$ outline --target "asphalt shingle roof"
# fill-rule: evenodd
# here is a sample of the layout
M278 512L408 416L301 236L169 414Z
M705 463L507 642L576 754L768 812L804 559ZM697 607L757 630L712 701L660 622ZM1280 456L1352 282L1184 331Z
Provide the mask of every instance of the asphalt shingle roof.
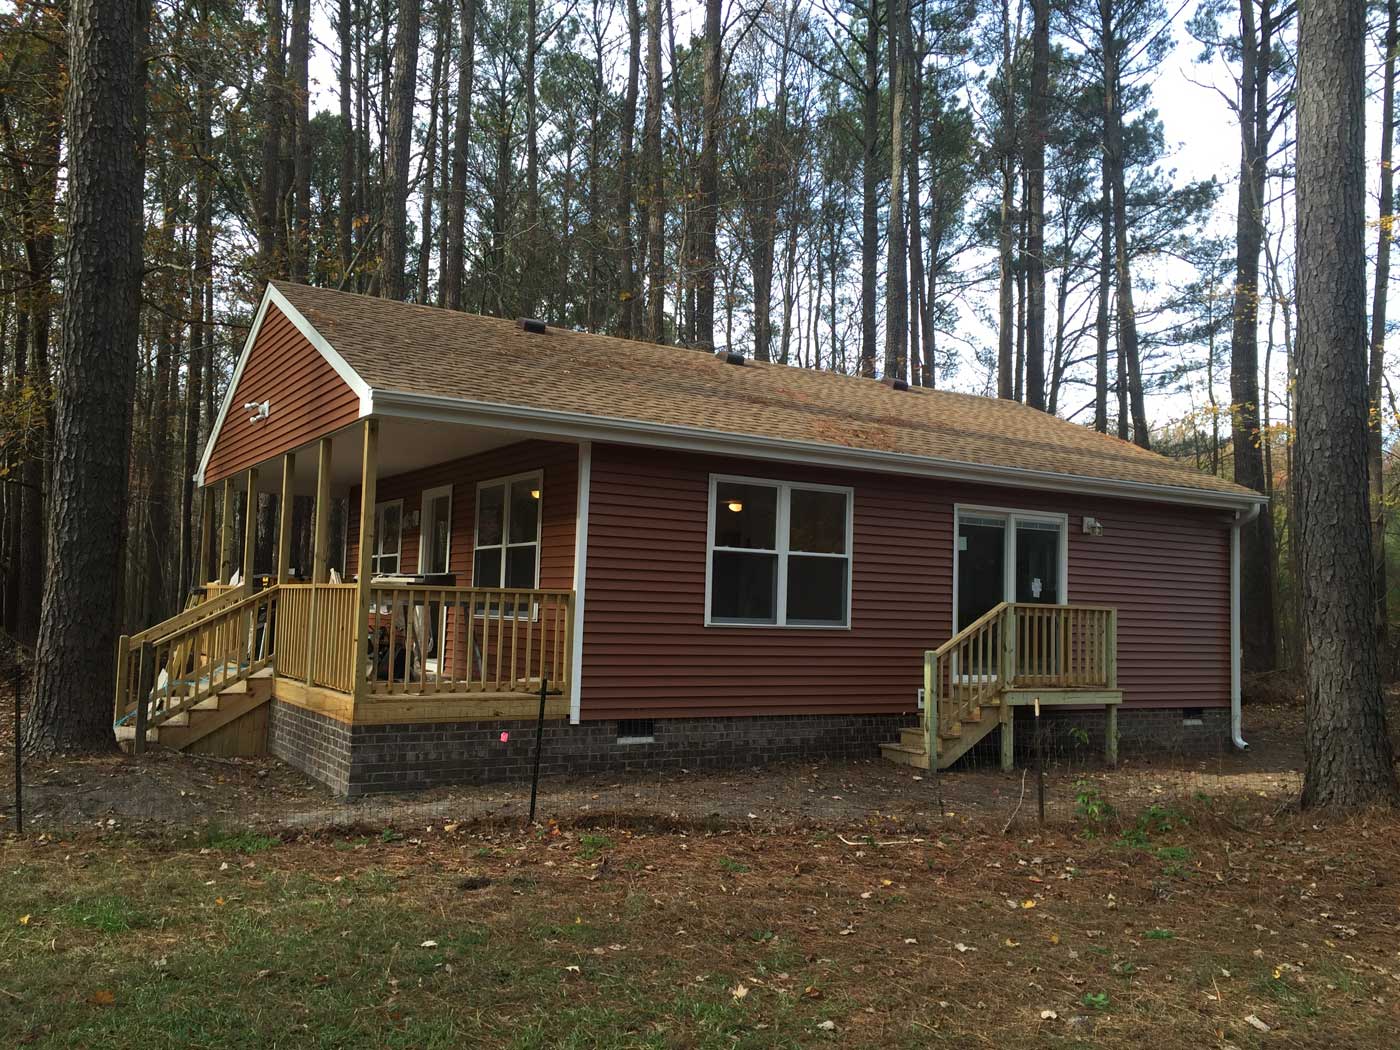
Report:
M696 428L703 431L898 454L996 468L1017 468L1092 479L1167 486L1240 497L1254 497L1249 490L1133 444L1013 402L940 390L897 391L883 383L834 373L754 362L738 368L706 352L552 328L545 334L527 334L513 321L276 281L276 288L321 334L371 388L653 424Z

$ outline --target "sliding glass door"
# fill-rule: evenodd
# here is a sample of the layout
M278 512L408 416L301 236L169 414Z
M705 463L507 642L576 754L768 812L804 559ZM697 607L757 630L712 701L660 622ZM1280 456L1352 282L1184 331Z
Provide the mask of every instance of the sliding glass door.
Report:
M956 508L956 524L954 632L961 630L1003 601L1045 604L1056 604L1066 601L1065 568L1067 559L1066 516L973 508Z

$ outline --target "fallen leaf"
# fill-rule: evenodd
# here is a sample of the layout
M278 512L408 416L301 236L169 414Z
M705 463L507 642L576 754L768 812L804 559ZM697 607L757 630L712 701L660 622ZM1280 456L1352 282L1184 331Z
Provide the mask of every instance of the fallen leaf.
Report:
M29 926L31 919L31 914L26 914L19 917L18 924L22 926Z
M1043 1020L1053 1020L1058 1019L1058 1015L1056 1011L1049 1009L1045 1009L1040 1012L1040 1018Z
M113 991L106 989L99 989L93 993L89 1000L93 1005L104 1006L113 1006L116 1002L116 998Z
M1263 1021L1256 1015L1252 1014L1246 1016L1245 1021L1260 1032L1268 1032L1272 1029L1268 1024Z
M735 1000L741 1000L749 994L749 988L741 982L732 990L732 995Z
M429 949L438 947L438 942L435 940L426 940L420 943L420 948Z

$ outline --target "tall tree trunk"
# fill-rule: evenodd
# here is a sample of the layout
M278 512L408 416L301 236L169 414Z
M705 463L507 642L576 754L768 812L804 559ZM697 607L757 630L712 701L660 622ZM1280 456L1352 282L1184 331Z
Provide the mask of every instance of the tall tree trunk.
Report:
M719 205L719 173L718 144L721 96L722 0L705 0L703 97L702 102L702 142L699 163L700 208L696 254L696 277L698 281L694 338L702 345L714 347L714 316Z
M620 244L620 334L628 338L637 338L640 334L638 307L640 300L635 258L636 239L633 215L635 193L633 148L640 74L641 38L640 13L637 0L626 0L628 37L627 76L619 122L619 166L618 233Z
M1337 0L1329 4L1300 4L1297 124L1297 221L1298 329L1296 475L1300 535L1298 545L1306 662L1304 807L1400 804L1378 668L1366 475L1367 393L1364 226L1365 217L1364 84L1366 30L1364 0Z
M261 105L261 165L258 214L259 266L263 278L280 276L285 272L286 246L280 219L280 206L283 195L281 153L284 117L285 55L283 48L283 15L282 0L266 0L266 20L265 69Z
M1385 53L1380 154L1379 218L1372 304L1369 358L1367 463L1370 493L1373 574L1375 583L1376 627L1379 639L1384 643L1388 633L1388 592L1385 552L1385 532L1386 518L1383 449L1383 419L1384 353L1391 244L1394 234L1394 182L1392 164L1395 130L1395 92L1397 49L1400 44L1400 0L1387 0L1387 26L1384 41Z
M998 265L999 273L997 382L998 398L1015 399L1014 324L1014 301L1015 279L1013 252L1013 238L1015 179L1014 149L1015 133L1015 103L1012 39L1012 16L1009 0L1001 0L1001 34L1002 38L1000 119L998 161L1000 176L1000 205L998 221Z
M424 150L420 224L420 236L417 278L416 301L426 305L429 301L432 243L434 190L436 183L437 144L440 115L440 91L451 40L451 10L449 2L442 0L436 32L432 63L429 122Z
M1110 0L1099 0L1104 20L1103 45L1105 153L1110 177L1114 233L1114 271L1117 335L1120 357L1127 373L1120 370L1119 383L1127 382L1127 392L1132 421L1132 440L1142 448L1150 448L1150 432L1147 424L1136 319L1128 248L1123 123L1119 78L1119 56Z
M904 115L906 88L906 61L909 0L890 0L888 19L888 59L890 71L890 188L887 224L886 324L885 339L884 372L885 378L908 379L908 285L907 248L904 211Z
M386 136L383 235L380 277L382 297L403 300L407 290L406 260L407 244L407 198L417 74L421 5L415 0L398 0L398 24L393 57L392 81Z
M930 369L928 354L931 343L929 338L931 323L925 291L924 251L922 234L923 214L921 199L921 179L923 63L927 48L922 18L917 43L909 50L907 68L910 103L910 138L907 167L908 193L908 227L909 295L913 316L910 326L910 355L911 380L915 385L928 386Z
M1097 307L1095 332L1096 338L1096 364L1094 429L1101 433L1107 433L1109 383L1108 382L1109 330L1110 326L1109 303L1111 275L1111 254L1112 232L1110 179L1106 153L1101 162L1100 229Z
M465 272L465 203L468 172L472 93L473 89L477 0L460 0L458 7L460 46L457 87L457 107L452 147L452 164L444 218L447 229L447 249L441 279L445 287L444 304L448 309L461 310Z
M337 25L340 50L338 70L338 83L340 114L343 133L338 186L339 203L338 216L338 243L341 285L348 285L354 252L354 236L356 213L355 177L356 133L352 105L352 59L353 49L351 0L339 0Z
M121 598L131 411L134 393L141 279L142 159L148 5L142 0L71 0L68 19L69 69L65 122L69 139L65 266L66 283L57 382L54 440L55 463L42 611L37 643L33 699L22 745L27 752L110 750L113 746L109 708Z
M1241 156L1236 215L1236 270L1232 320L1231 355L1232 446L1235 482L1265 494L1270 487L1265 471L1260 427L1258 337L1259 259L1265 234L1264 202L1269 148L1269 0L1245 0L1241 4L1241 69L1239 111L1241 134ZM1272 669L1276 659L1274 580L1275 548L1271 516L1265 511L1241 534L1241 577L1243 612L1243 664L1250 671ZM1255 26L1256 3L1261 11L1260 24Z
M311 0L293 0L290 39L291 89L287 94L294 142L293 181L294 210L289 250L289 275L294 280L305 280L309 274L311 166L312 152L308 134L309 96L310 14Z
M519 284L518 316L534 316L538 311L539 245L542 235L540 222L537 59L542 42L538 30L538 0L526 0L526 38L523 77L525 93L526 151L525 229L520 245L521 266Z
M879 184L878 157L880 102L880 67L879 0L865 0L867 6L864 45L864 68L862 134L862 221L861 244L861 341L859 375L873 377L876 373L878 250L878 196Z
M1026 276L1028 288L1026 327L1026 348L1025 401L1031 407L1044 410L1046 406L1045 387L1045 324L1046 302L1044 244L1044 197L1046 118L1049 84L1050 21L1051 17L1050 0L1033 0L1032 63L1027 119L1025 159L1026 197Z
M654 342L664 341L665 270L664 259L665 195L662 149L661 0L647 0L647 52L646 59L647 93L644 123L644 159L647 175L647 262L648 274L647 307L645 337Z

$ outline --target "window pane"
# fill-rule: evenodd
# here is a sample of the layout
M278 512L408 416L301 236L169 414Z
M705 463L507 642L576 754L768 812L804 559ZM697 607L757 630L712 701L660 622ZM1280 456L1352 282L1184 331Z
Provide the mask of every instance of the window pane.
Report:
M711 617L715 620L738 620L766 623L776 622L776 576L777 556L770 554L754 554L717 551L713 553L711 597Z
M846 513L847 497L845 493L795 488L791 490L789 547L793 551L842 554L846 553Z
M1059 601L1060 534L1058 526L1035 523L1018 523L1015 536L1016 568L1016 601L1023 602L1053 604Z
M373 563L373 573L393 575L399 572L399 557L395 554L376 556L372 559Z
M400 535L402 511L402 505L396 502L381 506L378 539L378 553L392 555L398 552L400 545Z
M478 548L475 553L473 572L473 586L480 587L496 587L501 586L501 561L502 555L501 548Z
M511 497L509 519L509 543L530 542L536 540L538 533L539 511L541 489L539 479L526 479L511 483Z
M479 490L477 512L477 544L481 546L489 546L501 544L503 536L504 485L494 485Z
M425 549L424 571L430 573L443 573L447 571L449 563L448 541L449 533L450 497L446 495L431 498L423 524L421 541Z
M534 588L536 583L536 561L537 547L534 543L509 548L507 553L505 586L511 588Z
M720 481L716 486L715 526L714 545L718 547L756 548L770 550L776 549L777 488L772 487Z
M792 555L788 561L787 596L787 623L844 624L846 619L846 598L847 562L846 558L817 558Z

